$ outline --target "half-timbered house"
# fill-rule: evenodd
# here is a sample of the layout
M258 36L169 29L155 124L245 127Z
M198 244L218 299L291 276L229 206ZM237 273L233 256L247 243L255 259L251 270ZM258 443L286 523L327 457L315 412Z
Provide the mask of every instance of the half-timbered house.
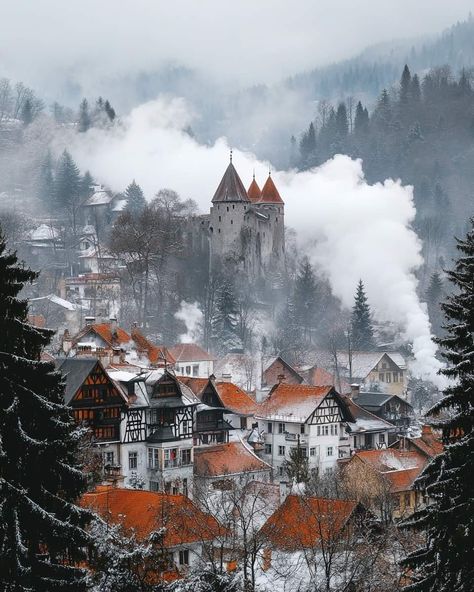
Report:
M120 466L120 425L122 413L126 410L128 403L128 398L121 386L109 377L100 360L93 358L82 358L69 358L58 361L58 369L63 374L65 382L65 403L73 409L74 417L77 423L87 425L92 431L94 442L102 448L105 468L116 468Z
M136 377L129 385L132 400L122 423L122 460L125 483L129 485L139 483L148 490L190 494L193 474L193 431L196 408L200 402L190 389L176 378L171 372L158 370Z
M289 458L291 448L299 446L308 459L309 468L323 473L335 468L339 457L339 438L345 428L344 423L354 421L347 404L332 386L318 387L296 384L281 383L274 386L266 400L260 404L256 414L263 442L262 457L273 466L275 479L285 479L285 463Z

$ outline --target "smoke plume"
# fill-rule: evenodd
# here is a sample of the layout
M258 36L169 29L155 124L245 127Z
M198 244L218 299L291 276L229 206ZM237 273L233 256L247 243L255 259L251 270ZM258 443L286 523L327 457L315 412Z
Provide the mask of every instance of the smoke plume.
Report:
M415 215L412 188L392 180L370 185L364 177L362 161L338 155L319 168L304 172L271 172L286 204L286 223L296 230L299 243L329 280L334 294L349 308L352 304L357 282L362 279L377 320L392 322L399 326L404 337L413 343L414 373L441 384L437 372L441 363L435 358L436 347L431 340L430 325L425 305L418 298L416 272L422 263L421 244L411 225ZM136 179L149 199L162 187L170 187L178 191L183 198L194 198L203 212L208 211L213 193L228 162L229 148L224 137L211 146L200 145L184 131L194 118L183 100L160 98L135 109L120 125L109 130L94 129L69 139L74 157L83 169L89 169L94 177L116 190L123 190L132 179ZM253 155L234 150L234 163L244 183L249 184L253 169L261 186L268 173L269 164L258 161ZM184 302L179 314L188 327L187 339L198 321L195 306Z
M190 303L183 300L180 304L180 308L174 315L176 319L183 321L186 327L186 333L180 335L179 338L180 343L192 343L197 341L199 337L199 331L203 316L203 314L197 302Z

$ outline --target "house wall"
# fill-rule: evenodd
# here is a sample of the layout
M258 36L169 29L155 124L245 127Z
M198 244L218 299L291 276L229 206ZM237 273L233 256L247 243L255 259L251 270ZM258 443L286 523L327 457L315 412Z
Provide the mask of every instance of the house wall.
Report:
M264 382L266 385L273 386L279 382L279 376L284 375L282 382L289 384L300 384L302 380L298 380L296 376L292 373L289 370L280 360L276 360L264 371L263 376Z
M405 396L407 385L406 372L397 365L386 355L385 355L363 381L363 384L368 386L371 384L382 384L384 392L395 395L401 396Z
M214 363L212 360L198 361L189 361L181 360L175 364L175 370L178 375L185 376L203 378L207 378L214 373Z

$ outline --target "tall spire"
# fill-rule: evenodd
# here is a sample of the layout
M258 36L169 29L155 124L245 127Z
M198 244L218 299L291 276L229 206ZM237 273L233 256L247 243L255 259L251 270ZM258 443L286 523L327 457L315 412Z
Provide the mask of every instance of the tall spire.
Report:
M271 176L271 172L269 169L269 175L265 184L262 189L260 203L284 203L279 193Z
M253 179L248 189L247 193L249 198L251 202L255 203L259 201L260 201L261 195L261 191L255 179L255 170L253 174Z
M232 162L232 149L230 152L230 162L214 195L212 202L246 202L250 201L244 186Z
M232 149L230 149L230 164L232 164L232 160L233 154Z

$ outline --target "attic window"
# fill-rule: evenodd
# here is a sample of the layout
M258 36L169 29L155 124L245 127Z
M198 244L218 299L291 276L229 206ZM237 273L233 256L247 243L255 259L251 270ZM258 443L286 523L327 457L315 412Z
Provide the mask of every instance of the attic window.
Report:
M235 205L233 203L232 208L233 209L235 209Z

